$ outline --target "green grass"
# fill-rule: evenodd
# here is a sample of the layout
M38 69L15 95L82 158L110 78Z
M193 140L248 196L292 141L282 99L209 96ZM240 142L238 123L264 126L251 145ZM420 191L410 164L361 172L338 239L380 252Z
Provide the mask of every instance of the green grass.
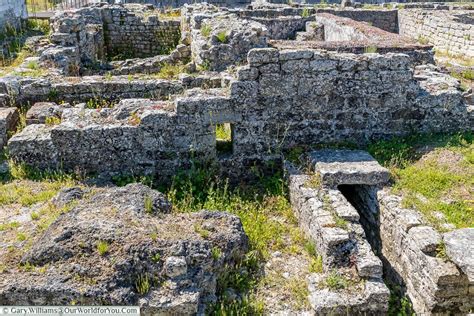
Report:
M95 98L89 99L86 103L86 108L89 109L98 109L109 108L113 108L115 104L115 102L104 99L97 97Z
M156 78L161 79L174 80L178 79L178 78L181 73L185 73L185 69L184 65L180 64L172 65L168 64L164 64L158 73L149 75L148 77Z
M309 8L305 7L305 9L304 7L301 13L301 17L306 18L310 16L311 15L310 12Z
M276 169L272 177L261 177L258 183L254 185L243 185L231 188L226 181L222 181L209 169L195 166L188 172L182 172L175 177L171 186L165 190L173 205L174 212L191 212L203 209L214 210L225 210L238 216L241 220L245 231L249 238L250 250L243 260L234 267L229 267L224 275L218 280L218 302L210 307L209 314L218 315L263 314L262 305L255 292L260 280L260 270L265 261L269 259L272 252L277 251L290 253L295 248L290 246L294 243L293 238L284 238L289 233L286 221L294 223L291 208L287 198L286 186L281 174ZM229 287L241 294L242 300L238 301L229 301L225 294ZM203 230L198 224L195 229L198 233ZM301 243L300 248L304 250L304 243ZM294 297L295 302L299 300Z
M23 63L26 58L32 56L32 51L29 47L25 46L25 38L32 35L36 35L40 34L47 35L50 33L50 26L48 21L29 19L26 24L26 27L22 26L21 28L15 28L7 24L3 29L0 29L0 41L5 42L7 54L4 57L3 53L0 53L0 74L3 74L11 72L22 63ZM39 71L39 65L35 62L30 62L26 67L32 70Z
M147 275L139 275L136 280L135 285L136 290L140 295L144 295L149 292L151 285L149 279Z
M50 116L45 119L45 125L50 126L59 125L61 122L61 118L54 116Z
M101 257L108 253L109 249L109 244L105 241L100 241L96 244L97 251Z
M379 142L369 146L369 152L380 162L391 170L394 182L393 191L403 195L403 207L416 209L422 213L426 221L441 231L446 230L446 223L452 224L456 228L474 227L474 196L473 192L474 184L474 137L472 133L459 133L448 135L417 135ZM454 161L443 161L445 155L462 158ZM421 160L420 159L425 151L430 151L431 155ZM440 219L438 213L443 215L445 219Z
M18 164L9 160L9 173L0 175L5 183L0 186L0 205L4 205L19 204L23 206L30 206L39 202L44 202L49 200L62 189L69 186L72 186L75 182L72 176L57 172L48 172L40 171L30 168L23 164Z
M217 124L216 127L216 139L218 139L224 141L231 141L231 128L229 124Z
M227 43L228 41L227 32L225 31L221 31L217 33L216 37L218 41L218 42L223 43Z
M211 250L211 255L213 259L217 261L218 260L219 260L222 254L222 253L221 249L217 247L213 247Z
M324 284L326 287L332 290L338 290L347 288L349 286L349 282L346 277L340 274L335 270L332 270L326 277Z
M310 272L315 273L322 273L323 271L323 267L322 256L320 255L315 256L317 257L311 258L311 260L309 270Z
M378 49L376 46L369 46L370 47L366 47L364 50L364 53L377 53Z
M145 196L144 201L144 207L146 212L150 214L153 212L153 199L149 196Z
M206 37L207 38L209 37L212 31L212 30L211 26L207 25L208 24L203 24L201 27L200 31L201 31L202 36Z

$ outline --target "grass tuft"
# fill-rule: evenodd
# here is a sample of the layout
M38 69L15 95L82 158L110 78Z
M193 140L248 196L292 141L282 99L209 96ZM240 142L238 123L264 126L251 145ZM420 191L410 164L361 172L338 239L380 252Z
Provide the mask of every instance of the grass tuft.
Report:
M105 241L99 241L96 246L98 252L100 256L103 256L108 253L109 249L109 244Z

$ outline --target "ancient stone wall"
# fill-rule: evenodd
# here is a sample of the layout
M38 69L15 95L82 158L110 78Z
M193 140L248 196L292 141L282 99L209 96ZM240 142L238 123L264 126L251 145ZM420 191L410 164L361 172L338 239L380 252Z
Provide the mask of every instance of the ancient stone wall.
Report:
M105 41L109 58L119 55L123 57L147 57L167 54L178 45L180 37L180 20L161 20L157 11L152 10L148 12L133 14L127 8L119 7L111 7L103 10L104 28Z
M221 71L232 65L245 63L248 51L253 48L262 47L267 47L267 28L260 23L245 19L239 18L236 14L218 10L213 6L204 4L201 5L183 8L182 14L184 22L182 26L183 32L183 36L191 47L192 59L198 67L203 69Z
M267 29L268 38L277 40L280 39L295 39L296 33L305 29L305 25L307 21L315 20L313 17L289 16L284 16L276 18L265 18L253 17L248 19L255 21L264 25Z
M400 34L411 37L424 42L428 42L434 45L436 49L455 55L465 56L470 58L474 57L474 15L473 11L461 11L409 9L398 11Z
M398 10L365 10L361 9L353 10L345 10L321 9L316 12L323 12L332 14L338 16L352 19L353 20L362 22L366 22L370 24L375 27L379 28L388 32L398 33Z
M217 6L226 7L236 7L248 5L251 3L251 0L205 0L207 1L199 0L126 0L121 3L134 3L151 4L159 8L178 8L183 6L186 4L195 4L199 3L204 2Z
M152 7L132 5L106 5L104 6L93 6L70 11L59 12L53 19L52 24L53 32L51 36L51 40L54 46L48 48L41 53L40 60L44 63L51 63L67 75L77 75L85 69L97 69L109 59L124 59L136 57L147 57L170 53L178 44L180 37L180 22L176 20L162 20L159 16L159 12Z
M219 154L216 148L215 124L228 123L232 126L232 150L227 159L231 162L269 159L278 155L281 150L301 145L312 145L316 143L353 142L363 143L369 140L414 132L449 131L472 128L456 79L434 72L430 74L433 80L418 81L414 78L409 56L400 54L369 54L361 55L326 53L305 49L281 52L276 49L252 49L248 57L249 64L237 71L238 78L231 83L229 89L207 90L199 92L188 91L167 106L155 101L141 101L132 103L141 109L138 113L139 119L130 121L129 117L132 113L127 102L112 111L106 109L99 113L95 110L71 110L64 114L62 123L52 128L33 124L10 140L9 151L12 157L42 167L54 167L58 164L67 169L77 168L92 172L145 173L167 172L171 175L179 168L186 165L190 158L218 160ZM50 150L44 151L40 139L48 142ZM110 140L115 149L111 151ZM89 148L85 152L79 148Z
M474 296L471 283L465 273L452 262L437 256L437 250L442 242L443 236L433 228L425 225L421 216L414 210L401 208L401 198L389 194L386 189L375 192L363 192L362 195L377 197L379 210L370 210L365 214L380 214L378 220L372 219L370 224L379 229L374 229L380 236L381 245L380 249L387 267L387 276L399 284L403 284L417 314L449 313L460 314L466 314L473 308Z
M426 315L450 313L466 314L473 308L472 271L468 253L460 251L459 244L462 239L468 245L474 234L474 230L462 229L442 234L426 224L422 215L413 209L402 208L402 197L391 194L388 188L382 189L388 182L390 175L387 169L383 168L367 153L356 150L344 150L322 149L300 156L300 161L304 167L298 167L288 162L285 163L292 207L302 229L315 244L322 257L324 271L336 267L340 269L351 264L355 266L359 276L373 280L381 280L383 264L384 281L388 284L398 284L403 293L407 295L417 315ZM321 298L314 296L310 285L310 300L321 308L334 308L330 291ZM375 306L383 314L383 303L388 300L379 287L378 296L381 300ZM350 297L343 299L339 297L338 304L353 309ZM450 253L449 259L439 256L438 251L443 243L446 253ZM369 300L367 304L376 303ZM322 293L315 291L320 297Z
M6 25L10 25L16 27L21 23L21 20L26 18L26 5L24 0L2 0L0 4L0 33L2 33Z

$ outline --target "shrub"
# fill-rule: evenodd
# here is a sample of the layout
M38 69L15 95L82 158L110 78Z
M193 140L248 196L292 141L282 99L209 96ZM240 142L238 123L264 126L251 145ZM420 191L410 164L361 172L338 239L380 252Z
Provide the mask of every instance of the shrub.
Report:
M45 125L50 126L59 125L61 122L61 118L54 116L50 116L45 119Z
M222 253L221 249L217 247L213 247L211 250L211 255L213 259L217 261L220 257L221 257Z
M155 255L151 257L152 262L157 263L161 260L161 256L160 253L156 253Z
M330 272L326 278L325 283L325 285L329 288L333 290L344 289L348 286L348 282L345 277L341 275L335 270L334 270Z
M153 200L150 196L146 195L144 199L144 207L146 212L148 213L152 213L153 211Z
M39 68L39 63L37 61L33 60L34 61L29 61L26 67L29 69L34 70L38 70Z
M227 43L228 39L227 36L226 31L221 31L219 32L218 32L216 36L217 40L221 43Z
M311 258L310 267L309 266L309 271L313 273L322 273L323 271L323 264L322 257L321 255L317 255L316 258Z
M310 13L309 8L305 7L306 8L303 8L301 15L304 18L306 18L310 16Z
M203 24L201 27L201 33L204 37L208 38L210 35L212 30L211 26L207 25L208 24Z
M175 65L166 64L161 67L160 72L156 74L156 77L162 79L169 79L167 80L177 79L179 75L180 74L184 72L184 66L179 64Z

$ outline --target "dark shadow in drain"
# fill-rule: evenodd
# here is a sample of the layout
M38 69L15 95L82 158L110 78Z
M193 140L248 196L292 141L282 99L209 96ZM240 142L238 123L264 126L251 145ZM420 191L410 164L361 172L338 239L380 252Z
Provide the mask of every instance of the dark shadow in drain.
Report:
M364 185L339 185L338 188L343 195L358 212L360 216L360 222L364 230L366 237L372 248L372 251L382 260L384 273L384 281L390 289L392 294L390 305L390 310L395 314L403 308L407 308L402 303L405 299L406 287L402 278L398 272L394 269L382 252L383 244L381 236L380 209L377 197L378 188L376 186Z

